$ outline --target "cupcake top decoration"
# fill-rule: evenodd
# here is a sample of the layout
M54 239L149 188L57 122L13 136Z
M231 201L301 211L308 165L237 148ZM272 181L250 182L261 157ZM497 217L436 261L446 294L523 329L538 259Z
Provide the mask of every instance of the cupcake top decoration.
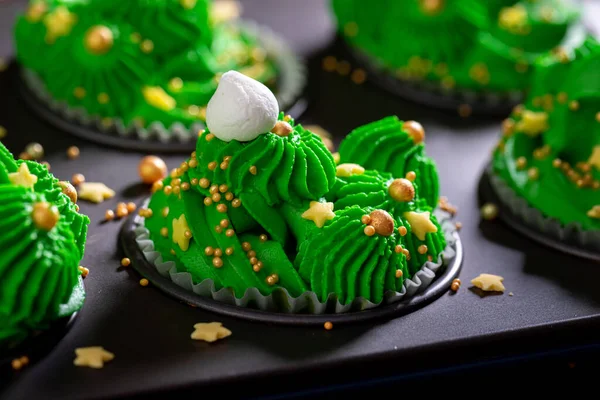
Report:
M72 199L72 186L65 182L60 182L49 173L46 167L33 161L15 160L8 150L0 143L0 228L0 247L2 256L0 260L0 348L17 344L34 331L46 329L54 320L71 315L81 307L85 296L80 280L79 264L83 256L89 219L78 212L78 207Z
M172 274L187 273L195 286L207 281L217 291L223 288L239 300L251 292L264 296L280 293L293 299L310 294L323 303L333 298L346 306L361 298L375 305L381 303L387 294L404 292L403 285L430 261L438 262L447 246L446 235L432 212L437 205L438 185L435 163L425 155L423 140L415 140L415 123L406 123L390 117L357 129L347 137L340 148L340 157L345 163L337 165L319 136L305 129L290 117L280 113L267 88L235 73L225 73L209 106L208 129L199 136L195 152L156 187L144 215L143 225L160 259L152 258Z

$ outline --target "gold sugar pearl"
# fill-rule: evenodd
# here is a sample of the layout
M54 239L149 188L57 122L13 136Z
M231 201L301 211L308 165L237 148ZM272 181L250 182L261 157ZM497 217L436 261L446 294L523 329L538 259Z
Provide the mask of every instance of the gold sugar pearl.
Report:
M175 186L173 189L173 194L178 195L180 194L181 188L180 186Z
M247 252L248 251L252 250L250 249L252 248L250 243L248 242L243 242L242 245L242 249Z
M225 156L223 160L226 162L229 162L232 158L232 156Z
M268 238L266 234L262 234L259 236L259 240L264 243L265 242L269 239Z
M80 153L80 151L78 147L76 146L71 146L67 149L66 153L68 158L71 159L75 159L79 157Z
M185 238L188 239L192 238L192 232L189 230L185 230L184 235Z
M209 206L213 204L213 202L211 198L210 197L206 197L204 200L204 202L205 206Z
M214 161L213 161L209 163L208 164L208 169L212 171L214 171L216 169L217 165L218 164Z
M266 279L267 284L273 286L271 285L275 285L279 281L279 277L277 274L273 274L269 276Z
M198 161L194 158L193 158L189 160L188 164L190 168L196 168L198 164Z
M369 236L373 236L376 232L375 228L373 226L369 225L365 227L364 230L365 235Z
M524 157L518 157L516 161L516 167L519 169L524 169L527 165L527 159Z
M217 257L221 257L223 254L222 250L220 248L216 248L214 251L214 256Z
M215 228L215 231L220 234L221 233L222 233L223 228L221 226L217 225Z
M364 215L363 217L362 215L361 222L364 224L370 224L371 220L371 217L368 215Z
M426 254L428 250L428 247L425 245L420 245L418 248L419 255L420 254Z
M452 281L450 289L454 292L457 292L461 285L461 280L457 278Z
M168 237L169 233L168 228L166 227L162 227L160 231L161 235L164 237Z
M528 170L528 177L532 180L537 180L539 177L539 170L537 167L533 167Z
M409 171L405 176L406 179L412 182L414 182L416 179L416 173L413 171Z
M149 53L153 51L154 47L154 43L150 40L146 39L142 41L142 42L140 45L141 50L145 53Z
M256 175L257 173L257 168L256 166L252 166L249 168L249 172L253 175Z
M225 161L223 161L220 165L220 169L223 170L227 169L229 165L229 163Z
M403 249L401 245L396 245L395 248L395 252L399 254L402 253Z
M57 208L49 203L45 202L39 202L34 204L32 214L31 212L31 217L35 226L39 229L47 231L51 230L55 227L59 220L60 216Z
M78 195L76 190L70 182L64 181L60 181L58 184L61 188L62 193L66 195L73 203L77 203Z
M395 200L399 202L408 202L413 200L415 196L415 189L411 181L407 179L396 179L389 185L388 191L391 197Z
M214 257L212 261L214 267L217 268L221 268L223 265L223 260L219 257Z
M76 186L81 184L81 183L85 182L85 178L83 174L78 173L73 175L71 180L72 184Z
M149 285L149 283L148 279L144 278L140 280L139 283L142 287L145 287Z
M81 266L79 266L78 269L80 271L82 278L86 278L89 274L89 272L90 272L88 268Z
M372 226L377 234L385 236L392 236L394 229L394 220L388 212L384 210L375 210L370 213L370 226Z
M215 135L211 133L210 133L206 135L205 140L209 142L210 141L215 137Z
M257 263L256 265L252 266L253 271L256 272L260 272L261 268L260 268Z
M152 191L152 193L156 192L160 190L162 190L164 185L162 181L157 181L153 183L151 191Z
M258 263L258 259L255 257L253 257L249 259L250 264L253 265L257 264Z
M134 212L137 208L136 204L132 202L128 202L130 203L127 203L126 207L129 213L130 213Z
M181 190L186 191L188 191L190 188L190 184L186 182L183 182L181 185Z
M121 261L121 266L126 267L127 267L131 264L131 260L128 258L123 258Z
M225 184L223 184L219 186L219 192L224 193L226 193L228 190L229 189L227 185Z
M192 186L197 186L199 184L199 180L196 178L192 178L190 182Z
M220 204L216 207L218 212L225 213L227 212L227 206L224 204Z
M225 219L222 219L220 222L220 226L224 228L227 228L229 225L229 220Z
M218 185L212 185L209 190L209 193L213 194L218 192Z
M282 137L286 137L290 135L293 131L293 127L286 121L277 121L271 132L277 135Z
M115 215L116 214L112 211L114 210L106 210L105 215L105 220L110 221L114 219Z
M241 206L241 204L242 204L240 199L233 199L232 202L232 206L235 208L237 208Z
M251 250L247 252L247 257L250 258L256 257L257 255L256 251L252 250Z
M398 269L397 269L395 273L395 277L397 278L401 278L403 275L403 274L402 270Z
M489 203L485 203L482 207L480 211L482 218L486 220L492 220L496 218L498 216L499 212L498 208L495 204Z
M234 197L233 193L229 192L228 191L225 195L226 200L231 201L232 201Z
M171 185L175 187L175 186L179 186L181 184L181 180L180 178L176 178L171 181Z
M170 249L170 254L175 255L176 255L176 253L174 249Z
M211 197L213 201L214 202L219 202L221 199L221 195L218 193L214 193L214 195L213 193Z
M579 102L575 100L574 100L569 103L569 108L571 111L575 111L579 110L580 106Z
M328 321L324 323L324 329L327 330L332 330L333 328L333 324L330 322Z
M418 144L424 141L425 137L425 132L423 126L419 122L415 121L406 121L403 125L403 129L412 139L415 144Z
M403 226L402 226L398 228L398 231L401 236L405 236L407 233L407 228Z
M214 253L214 249L212 247L208 246L209 247L206 247L204 251L206 256L212 256Z
M47 169L49 171L51 170L51 166L49 162L45 161L42 161L41 164L44 165Z
M235 231L232 229L228 229L225 234L226 234L227 237L231 237L235 235Z
M189 167L188 163L185 161L181 163L179 168L183 171L185 172L188 171Z
M165 195L167 195L167 196L171 194L173 190L172 186L168 185L166 185L163 190Z
M228 247L227 249L226 247L225 254L229 256L233 254L234 252L234 248L232 247Z

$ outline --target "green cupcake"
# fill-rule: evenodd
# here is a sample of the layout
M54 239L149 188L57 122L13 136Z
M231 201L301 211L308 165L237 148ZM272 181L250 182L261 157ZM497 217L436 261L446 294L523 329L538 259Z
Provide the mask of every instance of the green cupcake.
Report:
M157 185L146 209L138 243L160 271L178 282L188 276L185 286L197 292L209 290L213 298L220 299L224 291L232 296L230 301L247 306L251 298L257 306L271 304L265 298L282 299L274 307L277 311L301 312L294 304L312 297L319 304L336 303L343 309L373 307L393 298L398 299L406 294L406 285L428 265L440 266L444 257L451 257L445 233L434 214L439 189L435 164L426 156L417 122L403 122L393 117L357 129L345 139L340 148L340 158L346 162L338 165L319 137L278 111L277 103L266 87L235 72L223 74L218 90L208 106L208 128L198 139L196 150L172 175ZM371 153L358 154L357 149L365 146L365 141L372 144L374 151L386 152L390 141L398 144L385 156L371 158ZM429 284L435 275L431 271L425 279ZM423 283L417 279L409 284L418 287ZM364 167L357 164L352 160L364 161Z
M25 338L34 331L46 329L52 321L69 316L81 308L85 297L78 268L83 255L89 219L77 212L78 208L69 196L76 192L67 184L56 180L43 165L30 161L16 160L0 142L0 213L1 219L0 252L2 256L0 260L0 347L12 346Z
M504 200L519 215L530 215L524 221L533 221L531 213L540 213L545 219L535 219L535 229L553 236L561 233L565 241L567 235L580 244L600 249L600 102L600 84L597 73L600 62L600 44L590 36L580 48L560 59L549 55L540 59L536 66L533 88L526 102L515 109L510 117L504 121L503 135L494 153L492 180ZM560 228L553 235L549 232L552 221L559 222Z
M403 80L435 83L448 90L452 89L485 93L522 92L530 86L531 67L536 58L559 48L570 38L569 29L578 23L578 13L570 0L496 0L492 1L472 0L451 1L447 0L412 0L404 1L386 0L378 2L377 6L361 0L331 0L340 33L350 45L365 54L392 74Z
M274 88L277 84L278 68L254 35L225 20L209 0L157 0L101 1L31 0L27 11L17 19L14 34L18 62L26 69L26 82L33 91L49 98L50 104L59 104L70 114L82 112L85 118L99 118L105 128L115 126L144 128L159 124L168 130L176 124L188 128L204 122L206 105L216 88L219 77L225 70L236 69Z

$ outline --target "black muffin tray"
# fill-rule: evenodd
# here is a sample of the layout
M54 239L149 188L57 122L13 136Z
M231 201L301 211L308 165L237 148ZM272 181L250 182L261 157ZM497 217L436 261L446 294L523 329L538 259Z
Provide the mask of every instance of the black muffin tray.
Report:
M243 390L245 397L284 392L314 398L313 389L357 392L358 385L402 381L391 390L395 393L416 389L428 391L431 386L413 386L408 380L456 371L466 374L497 363L519 363L543 357L573 357L577 349L592 355L597 348L600 323L599 263L569 255L532 241L499 221L482 221L479 214L478 184L500 132L501 118L461 118L455 113L447 113L398 99L369 82L356 86L349 77L322 71L322 59L329 55L342 56L338 47L332 46L335 36L324 0L286 1L286 13L279 12L280 0L245 1L245 14L283 34L309 62L308 108L300 123L318 124L332 133L337 141L355 127L389 115L420 121L426 129L427 152L437 161L441 179L441 194L458 207L457 221L463 222L460 237L465 252L460 276L463 284L457 293L449 291L427 305L401 317L353 324L335 323L329 331L320 326L289 326L248 320L214 313L190 306L167 295L152 285L143 288L138 281L143 277L131 267L120 267L122 253L118 236L124 221L103 222L104 212L122 201L140 202L149 195L149 188L140 183L136 168L144 153L113 148L89 142L61 131L37 118L20 98L12 80L18 66L12 64L0 77L0 123L9 133L3 141L17 155L30 141L43 144L54 174L61 179L69 179L73 173L84 173L87 181L107 183L118 195L99 205L79 201L81 211L91 217L86 254L81 264L91 271L85 281L87 300L68 333L43 359L34 362L11 377L0 376L0 399L72 399L136 397L145 399L173 394L228 397ZM102 346L116 356L100 370L73 367L74 349L89 346ZM10 22L23 1L0 2L0 57L11 58ZM234 333L230 337L211 344L189 339L195 323L218 321ZM482 273L503 275L506 293L487 296L471 288L470 280ZM186 154L162 154L169 167L178 166ZM71 144L80 147L81 157L69 161L65 153ZM465 392L468 386L444 385L446 395ZM499 391L508 387L503 383L495 383Z

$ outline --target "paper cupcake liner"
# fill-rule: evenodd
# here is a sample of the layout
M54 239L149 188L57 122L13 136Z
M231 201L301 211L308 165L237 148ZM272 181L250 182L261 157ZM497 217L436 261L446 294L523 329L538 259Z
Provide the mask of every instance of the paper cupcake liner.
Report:
M428 287L435 279L438 272L446 266L457 255L454 247L457 241L455 224L451 220L451 215L444 211L437 209L434 213L438 219L447 240L447 245L436 262L428 261L422 267L412 278L405 281L401 292L389 291L385 293L383 302L374 303L361 297L356 298L349 304L341 304L335 295L331 294L325 302L321 302L318 295L312 291L308 291L297 297L292 297L285 288L279 288L266 297L255 288L248 288L241 298L237 298L229 288L216 289L214 282L210 278L194 285L191 274L187 272L178 272L173 261L164 262L159 252L155 251L154 243L149 238L149 232L143 225L143 218L138 216L135 222L137 226L134 230L136 241L146 260L164 277L170 280L179 286L200 296L209 298L227 304L242 307L250 307L265 311L293 314L301 313L318 315L328 313L338 314L372 309L383 304L392 304L416 295Z
M522 224L533 232L524 231L529 236L548 245L583 257L600 259L600 231L586 231L577 223L564 224L553 218L543 215L541 211L533 207L523 198L517 195L511 187L500 177L494 173L493 169L490 165L486 171L489 182L498 199L510 212L513 217L509 223L517 228Z
M143 149L163 151L184 151L195 148L198 131L205 128L205 124L199 120L188 127L181 123L175 123L168 127L159 121L151 122L144 128L133 122L127 125L119 118L111 118L109 123L106 118L89 114L84 108L69 106L66 102L57 100L48 92L44 83L34 71L21 67L20 75L24 97L37 113L61 129L90 140L110 145L132 149ZM297 118L303 110L299 101L307 81L307 71L302 61L277 34L268 28L246 21L234 23L244 33L256 38L265 49L269 59L273 61L279 72L275 94L281 109Z
M464 105L468 105L472 113L504 116L510 113L513 107L521 103L524 99L524 92L518 91L495 92L491 91L480 91L458 88L445 88L438 82L424 80L420 81L404 80L396 77L393 71L375 58L348 43L342 38L344 45L349 53L369 72L369 76L372 81L386 90L400 97L431 107L455 111ZM574 24L569 30L561 46L565 48L574 48L584 40L587 31L583 24Z

